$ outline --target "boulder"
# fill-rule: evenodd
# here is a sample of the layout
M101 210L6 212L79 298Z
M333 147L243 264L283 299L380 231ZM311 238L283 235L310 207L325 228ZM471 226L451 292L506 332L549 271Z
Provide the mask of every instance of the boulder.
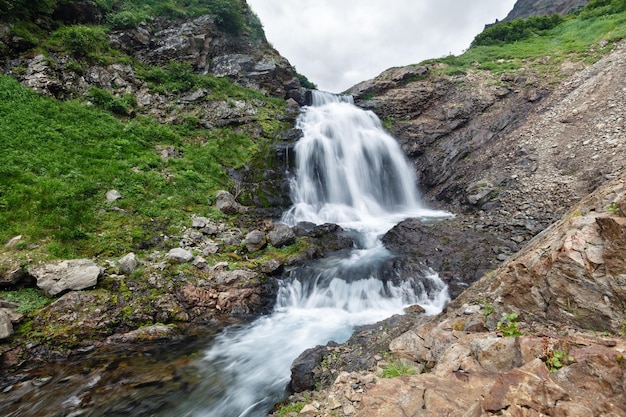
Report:
M131 252L119 260L119 272L122 274L127 274L131 273L137 268L138 262L135 254Z
M306 350L293 361L291 367L291 380L288 388L293 392L301 392L314 389L315 387L315 381L313 371L315 367L321 363L323 358L328 352L327 346L318 346Z
M7 313L0 309L0 341L10 338L13 334L13 327L10 319Z
M217 208L225 214L230 215L234 215L240 213L244 213L248 210L236 201L234 196L227 191L222 190L217 192L216 196L216 200L215 204Z
M248 251L248 252L252 253L260 250L264 248L267 244L266 236L265 233L259 230L255 230L248 233L245 238L244 242Z
M296 240L296 236L292 229L288 226L284 224L275 224L272 230L268 234L268 238L272 247L279 248L293 244Z
M17 266L12 264L7 266L8 268L0 268L0 287L14 285L26 279L28 275L22 266Z
M189 251L182 248L172 248L166 255L169 262L177 264L190 262L194 259L194 255Z
M37 286L44 291L47 296L54 296L70 290L80 290L95 286L99 277L103 274L104 269L88 259L76 259L63 261L55 264L47 264L35 267L29 269L29 273L37 280Z

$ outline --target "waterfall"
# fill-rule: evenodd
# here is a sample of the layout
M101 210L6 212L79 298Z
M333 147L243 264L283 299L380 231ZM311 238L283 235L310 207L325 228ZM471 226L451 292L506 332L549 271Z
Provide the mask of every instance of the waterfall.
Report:
M392 256L381 243L380 237L401 220L411 217L430 218L445 217L448 213L425 209L420 203L414 173L394 138L387 134L376 116L355 106L350 97L313 92L312 105L304 108L297 123L304 135L295 146L296 166L291 188L293 205L283 216L283 222L292 225L302 222L339 224L357 237L356 247L349 253L331 256L305 268L294 269L281 283L273 313L245 326L231 328L222 334L205 354L199 366L205 369L206 379L198 383L191 396L165 415L239 417L265 416L274 404L286 397L285 389L290 378L290 363L305 349L334 340L340 343L348 339L356 326L373 323L403 311L407 305L420 304L430 314L438 314L448 300L447 288L434 271L424 271L423 276L403 282L384 281L381 277L381 266Z

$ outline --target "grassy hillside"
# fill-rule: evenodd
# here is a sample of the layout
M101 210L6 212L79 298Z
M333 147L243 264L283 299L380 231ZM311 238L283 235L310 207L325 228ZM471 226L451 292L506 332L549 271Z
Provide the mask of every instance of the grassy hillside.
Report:
M79 256L118 256L139 247L154 236L188 222L192 213L207 214L209 199L217 189L232 187L226 172L227 168L240 168L251 161L263 144L254 141L245 134L229 129L198 129L192 120L179 125L161 125L146 117L127 118L114 116L111 112L76 101L62 102L43 97L23 87L10 77L0 75L0 226L0 243L20 234L26 238L19 249L34 249L47 257L60 258ZM249 95L265 102L259 113L259 121L272 118L283 106L283 101L265 98L257 92L244 89L222 80L228 84L223 94L241 96ZM102 106L111 110L123 109L125 104L100 90ZM183 154L181 158L161 159L159 149L175 146ZM105 201L105 193L113 188L123 195L114 205Z
M611 49L611 43L626 37L626 0L594 0L581 10L564 17L536 17L499 23L487 29L477 36L468 50L461 55L425 61L428 63L441 63L445 65L441 72L451 75L463 73L470 69L487 70L497 73L516 70L529 65L539 58L550 57L549 62L541 62L541 72L556 73L563 62L567 60L575 61L594 62Z

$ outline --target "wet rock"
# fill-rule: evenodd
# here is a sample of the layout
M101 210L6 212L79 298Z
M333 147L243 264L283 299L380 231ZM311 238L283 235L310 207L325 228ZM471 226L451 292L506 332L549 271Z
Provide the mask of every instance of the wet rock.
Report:
M54 264L48 264L41 266L29 268L29 274L35 277L37 281L37 286L45 292L49 296L54 296L70 290L80 290L95 286L98 279L105 270L92 261L87 259L77 259L64 261Z
M127 343L148 342L152 342L162 340L171 340L172 338L178 331L175 326L159 325L152 325L122 334L114 335L106 339L106 343Z
M314 389L315 387L315 381L313 369L321 363L324 356L328 353L328 349L324 346L318 346L307 350L306 350L293 361L291 367L291 380L289 384L289 388L291 392L301 392Z
M390 261L387 267L401 278L415 276L423 273L425 267L430 268L438 273L440 278L449 285L450 296L455 297L470 284L474 282L496 266L499 262L495 253L490 248L494 246L499 246L503 243L496 237L488 233L464 228L460 219L450 219L431 224L424 223L417 219L408 219L395 226L383 236L383 242L387 248L400 256ZM473 251L466 251L470 246Z

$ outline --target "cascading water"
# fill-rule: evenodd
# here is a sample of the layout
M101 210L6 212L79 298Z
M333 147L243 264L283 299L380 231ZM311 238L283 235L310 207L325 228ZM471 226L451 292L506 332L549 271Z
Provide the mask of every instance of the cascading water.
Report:
M304 135L296 145L296 174L292 183L293 207L282 216L285 223L294 225L300 222L335 223L350 231L356 238L356 247L347 255L326 258L307 268L295 269L281 284L273 313L245 326L230 329L223 333L206 353L202 362L207 376L175 410L175 415L200 417L204 416L235 417L266 416L273 404L285 398L291 363L305 349L331 341L342 342L348 339L355 326L372 323L401 312L406 305L419 304L432 314L438 313L448 300L447 288L433 271L413 280L397 283L381 280L380 267L391 255L382 245L380 237L398 222L409 217L431 218L447 216L447 213L424 209L420 204L415 185L416 179L397 142L386 133L375 115L357 108L349 97L313 92L313 105L305 107L297 122ZM174 415L169 409L165 415Z

